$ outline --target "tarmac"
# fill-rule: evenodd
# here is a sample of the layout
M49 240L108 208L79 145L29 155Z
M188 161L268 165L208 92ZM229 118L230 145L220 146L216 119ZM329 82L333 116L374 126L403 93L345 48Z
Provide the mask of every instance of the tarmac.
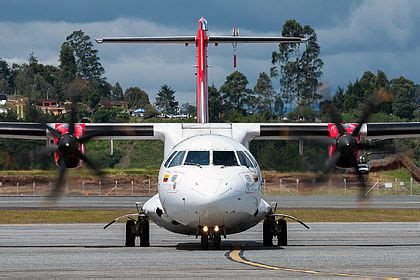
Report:
M65 209L135 209L135 203L148 201L149 197L130 196L124 197L112 196L108 197L104 196L79 196L75 197L67 196L61 197L53 206L43 203L46 201L45 197L39 196L0 196L0 210L13 209L40 209L44 208ZM264 196L269 203L274 202L278 202L278 209L287 208L360 208L358 197L352 196L328 196L324 195L308 196L275 196ZM415 195L411 196L408 195L404 196L371 196L364 208L402 208L420 209L420 195Z
M267 248L262 246L262 224L244 233L228 236L227 240L222 240L222 250L200 250L200 241L193 236L184 236L171 233L151 223L151 247L145 248L139 247L129 248L123 247L125 232L124 224L115 224L103 231L103 224L60 224L0 225L0 278L98 278L135 278L139 279L182 278L213 278L260 279L285 278L373 278L377 279L393 277L400 278L420 278L420 223L311 223L309 231L298 224L293 223L289 225L289 246L281 247L275 246Z

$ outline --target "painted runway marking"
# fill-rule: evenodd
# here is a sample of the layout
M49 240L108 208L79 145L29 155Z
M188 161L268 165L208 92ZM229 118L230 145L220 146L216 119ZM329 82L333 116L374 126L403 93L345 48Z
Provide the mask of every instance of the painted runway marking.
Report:
M251 261L247 259L243 256L243 250L231 250L227 256L231 260L240 263L259 268L274 270L278 270L290 272L302 273L323 276L334 276L343 277L362 278L385 279L401 279L395 277L373 276L363 275L346 273L342 273L328 272L312 270L304 269L292 268L286 267L274 266Z

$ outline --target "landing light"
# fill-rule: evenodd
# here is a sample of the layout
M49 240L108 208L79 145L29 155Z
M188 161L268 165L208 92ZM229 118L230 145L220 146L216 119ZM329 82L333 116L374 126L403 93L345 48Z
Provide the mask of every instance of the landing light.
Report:
M214 231L217 232L219 231L219 227L217 225L214 227Z
M206 226L203 227L203 232L208 232L208 227Z

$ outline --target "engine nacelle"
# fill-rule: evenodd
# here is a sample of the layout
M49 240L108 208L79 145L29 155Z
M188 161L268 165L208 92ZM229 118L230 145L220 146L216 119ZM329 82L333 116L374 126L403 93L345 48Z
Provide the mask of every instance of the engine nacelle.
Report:
M57 167L61 166L60 165L61 159L63 154L66 154L65 160L66 168L77 168L82 165L82 161L78 157L74 156L77 152L84 154L85 150L84 144L81 144L71 138L78 138L82 137L85 133L85 124L75 124L74 133L73 135L69 134L69 129L68 124L55 124L54 128L63 135L59 138L54 137L54 143L59 147L55 153L54 151L54 159Z
M356 137L351 136L352 132L355 130L358 125L353 123L345 124L341 124L348 135L340 135L339 131L335 124L328 124L329 137L332 139L336 139L337 144L329 144L328 150L329 158L331 159L337 149L337 146L341 144L338 141L342 138L350 138L348 139L341 139L347 141L345 142L354 141L360 144L360 134ZM340 159L335 166L342 168L349 168L354 167L353 163L355 159L359 159L360 152L357 148L353 150L350 150L346 153L342 153Z

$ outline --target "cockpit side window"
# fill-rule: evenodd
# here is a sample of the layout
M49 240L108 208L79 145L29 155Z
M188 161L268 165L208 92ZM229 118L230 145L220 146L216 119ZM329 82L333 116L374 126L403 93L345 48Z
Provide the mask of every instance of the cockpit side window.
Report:
M209 151L189 151L185 160L184 165L209 165L210 159L209 155Z
M185 151L181 151L176 154L171 162L168 167L172 167L181 165L185 155Z
M213 151L213 164L215 165L234 166L238 166L238 164L234 151Z
M256 161L252 155L247 151L244 151L245 153L251 161L253 163L254 167L257 167L258 165Z
M249 168L252 167L256 167L253 164L245 154L243 151L239 151L237 152L240 163L243 166L245 166Z
M176 154L178 151L174 151L168 158L164 164L165 167L169 167L168 166L170 162Z

